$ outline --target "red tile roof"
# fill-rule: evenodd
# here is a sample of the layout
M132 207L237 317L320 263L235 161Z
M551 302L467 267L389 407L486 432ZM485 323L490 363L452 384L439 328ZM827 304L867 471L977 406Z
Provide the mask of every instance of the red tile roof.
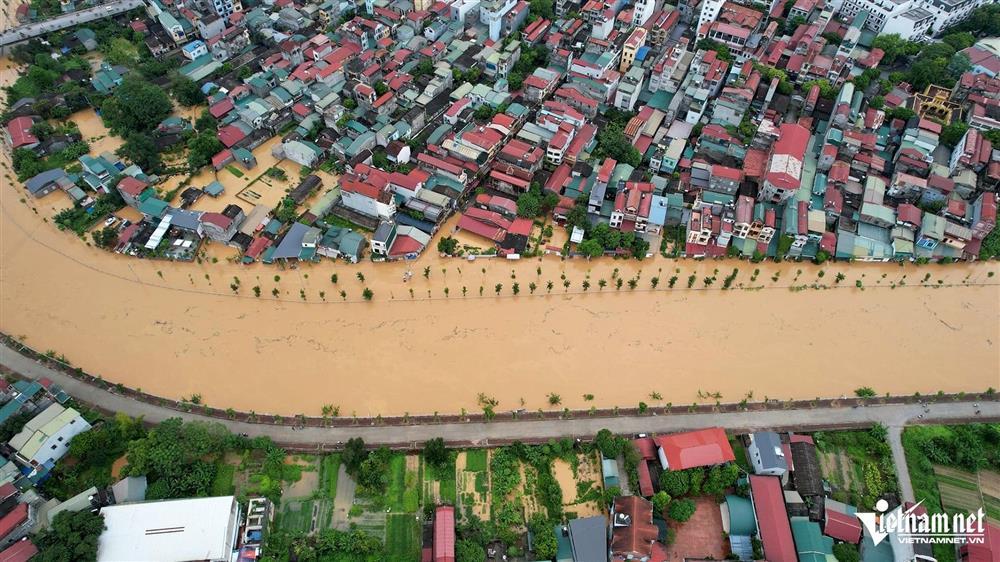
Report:
M619 515L624 515L628 517L629 521L628 525L619 525L612 521L612 531L611 546L612 560L622 560L630 554L634 558L647 557L651 555L653 545L658 536L658 529L652 521L652 505L649 501L637 496L623 496L614 499L614 508L616 520Z
M681 470L694 467L715 465L734 461L735 457L724 431L720 428L710 428L701 430L656 437L655 442L662 449L668 464L668 470Z
M140 225L138 224L132 224L127 227L120 233L117 241L118 245L124 244L130 240L135 234L138 230Z
M639 462L638 469L638 475L640 494L645 497L649 497L653 495L654 491L647 462L644 460Z
M763 546L765 558L769 562L797 562L797 556L784 499L784 496L779 478L774 476L750 475L749 478L753 504L757 516L758 528Z
M824 529L824 533L829 536L838 540L851 543L856 544L860 541L861 533L861 529L860 520L856 517L842 513L838 511L826 508L826 520Z
M37 144L40 140L29 131L34 124L31 118L27 116L22 116L14 119L9 122L7 127L11 140L12 148L15 149L25 146Z
M490 172L490 177L500 182L509 184L526 190L531 186L529 181L513 175L502 172L496 169L492 169Z
M27 521L28 517L28 505L25 503L20 503L2 518L0 518L0 538L5 537L20 525Z
M529 236L534 222L530 219L524 218L518 218L513 221L508 229L509 234L521 235L525 236Z
M218 131L217 135L221 142L228 148L230 148L246 138L246 133L240 128L233 125L229 125L224 127Z
M800 183L803 157L809 140L809 131L800 125L796 124L785 123L780 126L779 138L774 144L771 161L765 180L782 189L797 189Z
M38 549L29 539L24 539L3 550L0 554L0 562L26 562L38 553Z
M962 562L996 562L1000 557L1000 527L993 524L987 524L985 527L985 539L984 544L966 544L960 547L959 552Z
M467 213L458 220L457 228L472 233L494 241L499 241L503 239L505 235L505 230L497 226L493 226L479 221Z
M454 507L450 506L441 506L436 509L434 524L433 551L433 558L434 562L455 562L455 520Z
M219 118L225 115L234 108L234 102L228 97L226 97L210 106L209 111L212 116L216 118Z
M255 259L263 253L273 242L268 238L263 237L259 237L254 239L246 251L244 255L253 259Z
M204 223L208 223L216 226L224 230L230 227L232 223L232 219L220 213L210 212L202 213L200 220Z
M406 235L397 235L388 251L388 255L391 257L398 257L421 251L425 247L422 243Z
M212 161L213 167L218 168L228 162L233 160L233 155L231 150L227 148L221 151L217 154L212 157Z
M633 443L637 449L642 459L653 459L657 458L656 445L653 438L649 437L634 439Z
M711 171L713 177L719 177L736 181L741 181L742 177L742 173L741 170L721 165L713 165Z
M118 188L120 192L127 194L133 197L137 197L143 191L148 187L148 184L131 176L127 176L118 183Z

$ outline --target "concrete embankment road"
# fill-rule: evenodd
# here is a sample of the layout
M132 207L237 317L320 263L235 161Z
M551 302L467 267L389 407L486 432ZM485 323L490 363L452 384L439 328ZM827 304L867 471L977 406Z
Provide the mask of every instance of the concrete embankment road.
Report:
M42 21L18 26L0 33L0 47L11 45L42 35L69 27L113 16L143 5L143 0L115 0L100 5L68 13Z

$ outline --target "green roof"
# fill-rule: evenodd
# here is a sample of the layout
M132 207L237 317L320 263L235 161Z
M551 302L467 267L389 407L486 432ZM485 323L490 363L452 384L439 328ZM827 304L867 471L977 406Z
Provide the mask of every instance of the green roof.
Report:
M157 198L150 197L140 203L138 209L141 212L146 215L158 217L162 216L169 206L166 202Z
M751 536L756 534L757 530L753 506L750 500L743 497L732 495L726 495L725 501L729 515L730 522L729 527L729 535L740 536Z
M663 90L659 90L651 97L647 103L651 107L665 111L667 110L675 94Z
M818 523L810 521L807 517L790 517L791 527L795 545L797 550L799 562L827 562L828 556L832 556L833 538L823 535Z

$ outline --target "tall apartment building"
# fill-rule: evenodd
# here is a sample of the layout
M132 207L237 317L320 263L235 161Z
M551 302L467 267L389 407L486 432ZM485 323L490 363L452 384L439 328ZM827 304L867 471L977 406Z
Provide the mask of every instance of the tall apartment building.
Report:
M988 2L990 0L842 0L832 5L843 17L852 18L863 12L869 13L864 27L879 33L897 34L906 39L914 41L926 41L934 34L967 18L974 9Z
M635 26L643 26L653 14L656 4L655 0L637 0L633 6L632 23Z
M509 12L514 8L517 3L515 0L485 0L480 3L480 22L488 26L490 39L494 41L500 40L504 17Z

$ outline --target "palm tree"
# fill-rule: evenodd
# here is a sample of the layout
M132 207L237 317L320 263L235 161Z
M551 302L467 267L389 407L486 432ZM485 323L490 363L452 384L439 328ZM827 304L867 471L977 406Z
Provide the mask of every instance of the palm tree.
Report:
M588 291L591 285L590 284L589 280L587 280L585 279L582 284L582 286L584 291Z
M551 293L552 290L554 286L554 283L550 280L548 280L546 286L547 292Z
M602 290L606 287L607 283L605 279L604 280L603 278L598 280L598 285L600 290Z
M534 294L535 290L536 292L537 287L536 283L532 282L530 282L528 286L530 294Z
M568 288L570 287L571 282L567 279L563 281L564 289L565 287L566 292L568 292Z
M365 281L365 277L363 273L359 272L356 275L357 279L361 282L363 283Z
M561 396L556 393L549 393L547 397L549 405L556 406L561 404Z
M499 296L502 290L502 286L503 287L501 283L497 283L495 286L495 291L497 296Z

